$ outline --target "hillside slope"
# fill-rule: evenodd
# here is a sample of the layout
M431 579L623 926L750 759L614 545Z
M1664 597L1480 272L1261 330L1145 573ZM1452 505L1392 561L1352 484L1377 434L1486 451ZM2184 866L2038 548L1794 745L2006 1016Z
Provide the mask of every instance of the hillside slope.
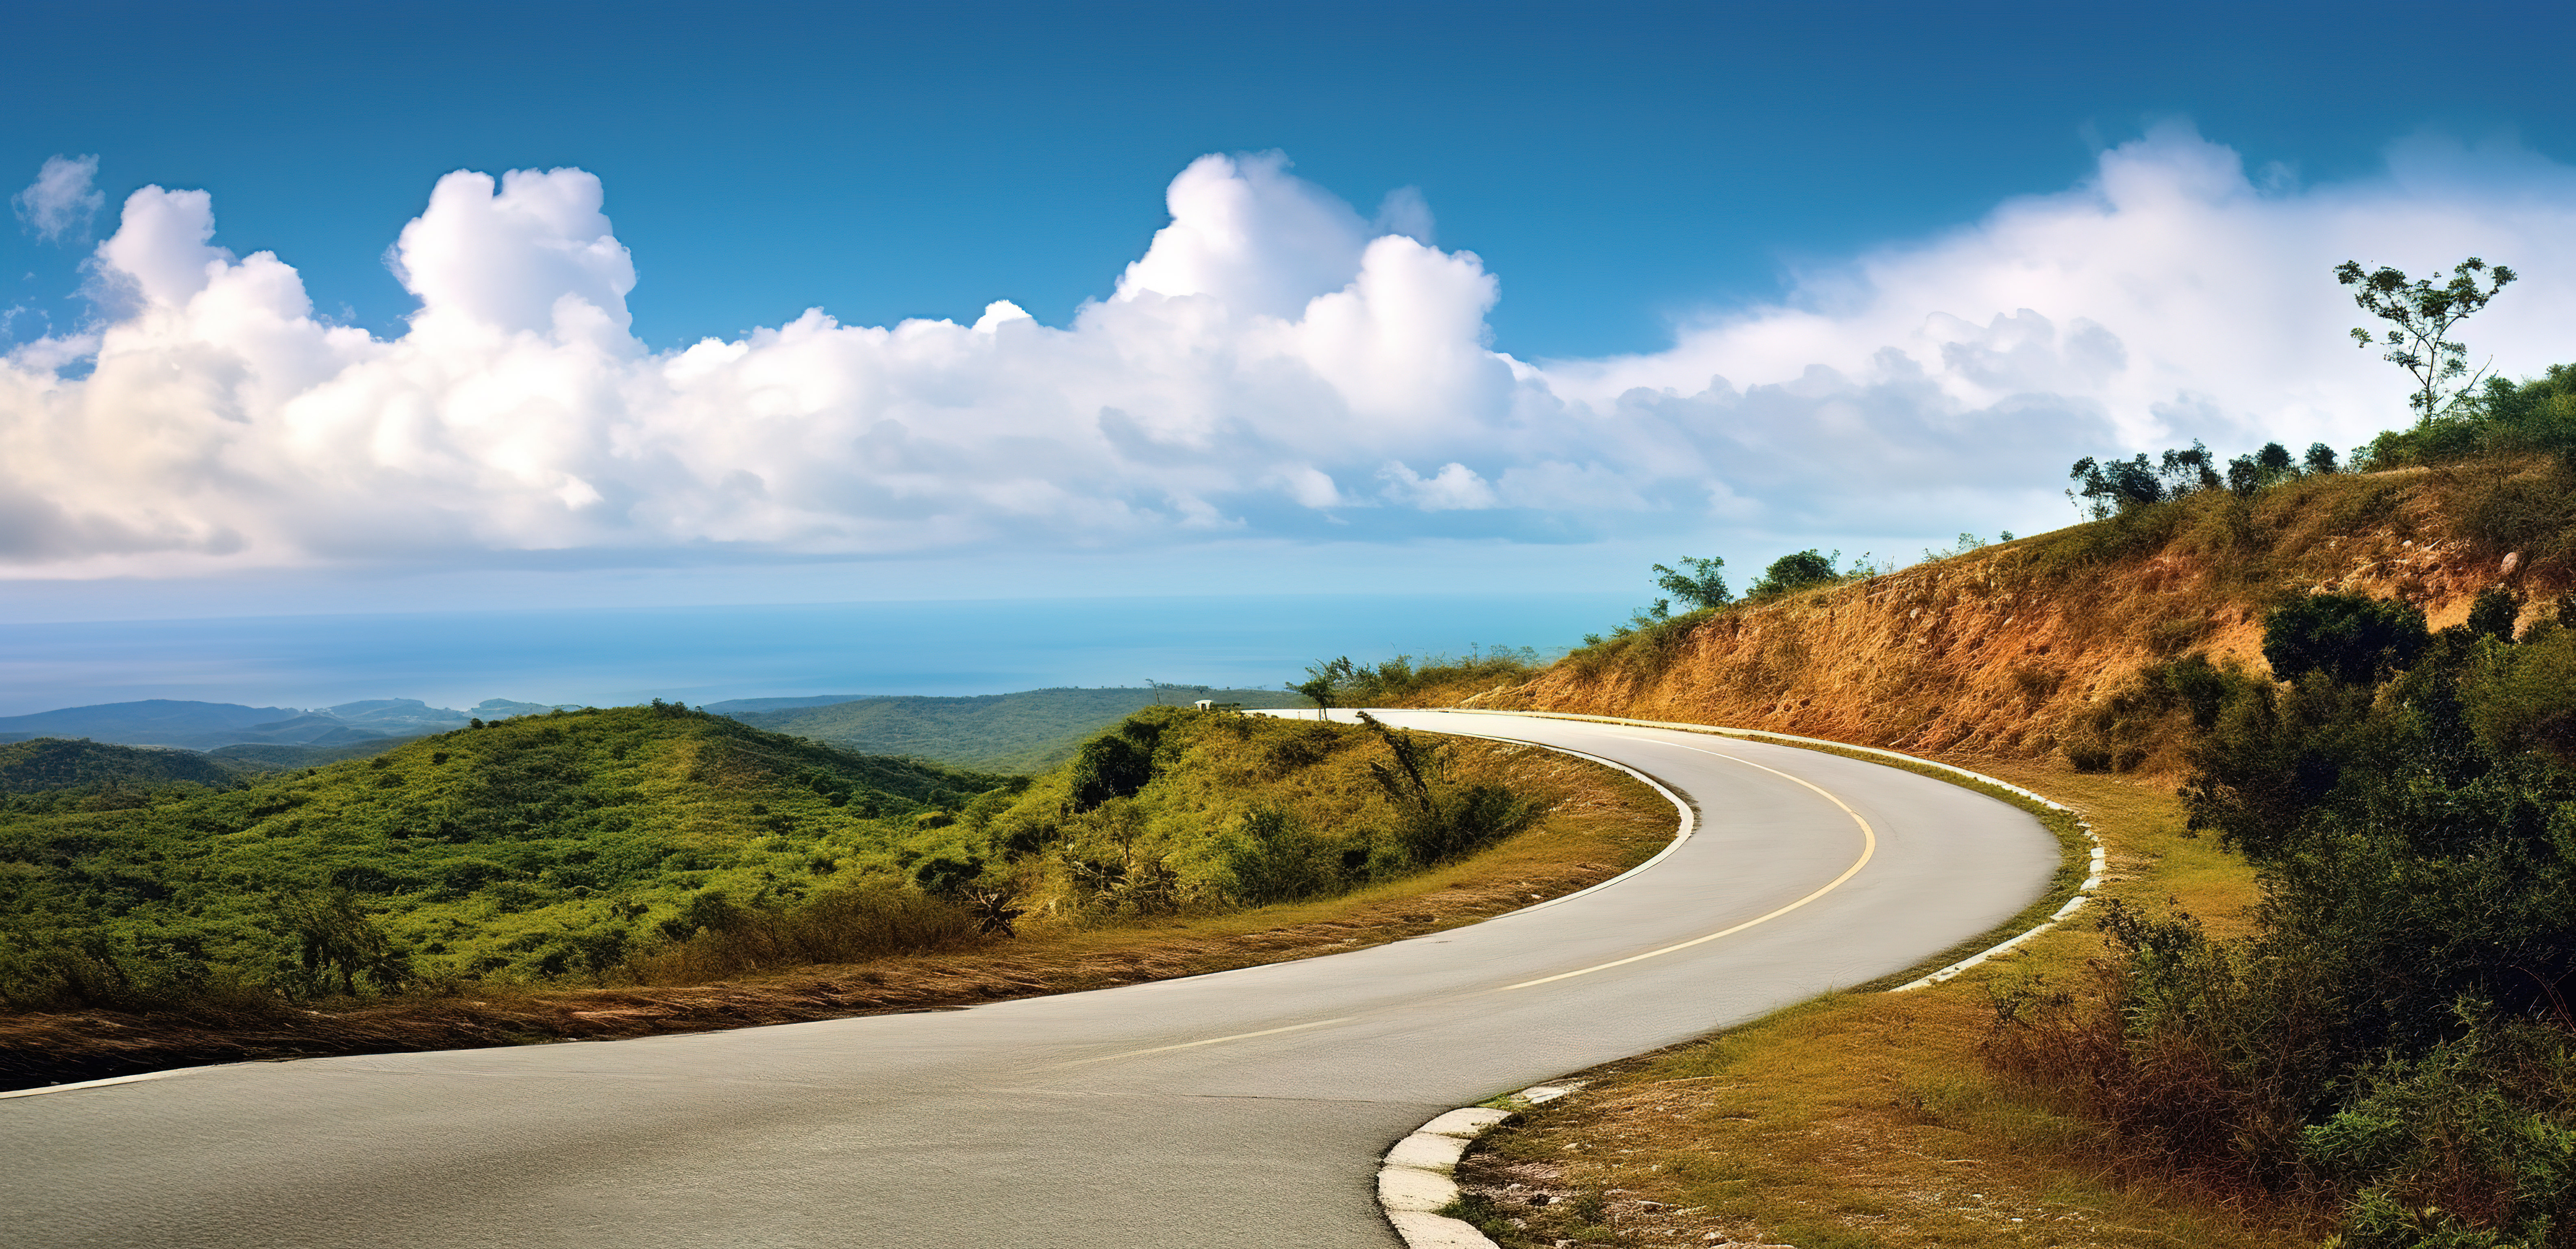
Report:
M233 771L205 756L182 750L143 748L56 738L42 738L0 745L0 794L20 794L101 785L164 785L183 781L211 787L229 786L236 779Z
M204 757L234 772L252 775L321 766L346 760L379 754L416 739L405 737L378 737L360 741L317 745L257 743L236 743L204 751Z
M1755 727L1914 751L2065 760L2087 769L2173 771L2190 712L2173 665L2192 655L2261 672L2261 618L2286 599L2328 588L2407 600L2423 608L2435 628L2461 621L2477 591L2501 583L2523 595L2528 616L2576 581L2576 482L2554 459L2300 478L2246 499L2219 490L1857 581L1681 618L1580 650L1533 676L1453 700L1461 705L1619 715Z
M228 976L292 987L318 974L303 938L414 954L409 974L548 976L615 963L637 940L711 890L739 900L802 898L846 866L879 864L921 811L959 805L1005 780L911 761L862 756L669 705L525 717L425 738L382 754L216 793L121 810L0 815L0 999L89 994L84 977L179 991Z

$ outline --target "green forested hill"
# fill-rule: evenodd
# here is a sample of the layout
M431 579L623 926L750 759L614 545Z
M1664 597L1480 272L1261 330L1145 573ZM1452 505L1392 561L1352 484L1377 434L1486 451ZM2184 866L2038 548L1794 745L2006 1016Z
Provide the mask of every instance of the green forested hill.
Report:
M732 712L745 723L862 752L930 759L954 765L1018 773L1038 773L1066 761L1086 738L1153 704L1205 698L1257 707L1307 706L1305 700L1284 691L1123 688L1055 688L976 697L881 696L812 707Z
M386 981L444 974L554 974L609 965L704 893L748 904L796 899L845 870L893 872L892 858L922 811L957 806L1006 779L905 760L868 757L672 705L531 716L427 737L378 755L189 798L163 793L149 806L107 811L0 814L0 996L23 1003L80 994L83 979L140 991L158 979L177 992L228 976L287 986L328 973L304 963L310 949L340 950L323 961L346 971L380 958Z
M415 739L389 737L332 745L240 743L223 746L204 752L205 757L236 773L262 773L301 769L379 754Z
M231 785L236 773L192 751L143 748L58 738L40 738L0 745L0 794L22 794L106 785L157 786L185 781L212 787Z

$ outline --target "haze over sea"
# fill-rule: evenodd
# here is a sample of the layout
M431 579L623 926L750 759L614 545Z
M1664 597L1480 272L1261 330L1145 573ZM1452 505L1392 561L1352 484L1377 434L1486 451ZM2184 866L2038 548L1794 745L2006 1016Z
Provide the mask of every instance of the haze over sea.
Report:
M489 698L618 706L661 697L697 704L736 698L836 694L984 694L1056 686L1137 686L1152 681L1273 689L1317 659L1346 653L1364 661L1504 645L1559 649L1622 618L1635 603L1601 594L1357 595L1005 599L576 610L476 611L0 624L0 715L150 698L307 707L398 696L461 709Z

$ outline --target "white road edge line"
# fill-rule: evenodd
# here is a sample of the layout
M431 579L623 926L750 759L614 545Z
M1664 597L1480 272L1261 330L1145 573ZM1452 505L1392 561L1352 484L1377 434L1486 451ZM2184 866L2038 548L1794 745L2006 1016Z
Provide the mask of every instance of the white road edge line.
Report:
M1504 986L1503 992L1550 983L1646 960L1730 936L1794 911L1830 893L1857 875L1874 857L1878 841L1873 827L1857 812L1828 791L1792 774L1729 755L1662 739L1631 739L1717 757L1770 773L1804 786L1838 807L1860 827L1864 841L1860 856L1837 877L1802 897L1768 913L1720 931L1639 954L1575 970Z
M167 1070L14 1090L0 1091L0 1099L9 1099L135 1083L156 1080L198 1071L209 1070L212 1066L193 1066Z
M2087 877L2064 906L2040 924L1965 959L1887 991L1906 992L1937 985L2044 934L2080 911L2099 892L2106 870L2105 851L2098 834L2079 812L2029 789L1958 766L1881 749L1770 731L1575 713L1444 708L1443 714L1521 716L1658 728L1754 740L1766 740L1806 746L1818 746L1876 756L1941 770L2019 795L2072 817L2090 845Z
M1699 811L1687 800L1649 774L1622 763L1569 748L1483 734L1421 729L1447 736L1471 737L1547 750L1597 763L1623 772L1653 789L1674 806L1678 816L1677 832L1655 855L1614 877L1543 902L1509 911L1482 922L1493 922L1566 902L1606 888L1645 871L1673 853L1698 830ZM1058 1069L1260 1037L1349 1021L1357 1015L1117 1053L1057 1064ZM1500 992L1542 982L1534 981L1480 992Z
M1475 1138L1509 1120L1511 1113L1467 1106L1435 1118L1389 1150L1379 1172L1378 1191L1382 1212L1410 1249L1499 1249L1472 1224L1436 1213L1458 1198L1453 1168ZM1881 749L1765 731L1570 713L1486 711L1479 709L1423 709L1455 714L1515 715L1667 729L1731 737L1833 747L1940 769L2015 793L2074 817L2090 844L2088 876L2071 899L2046 921L2006 941L1888 992L1903 992L1936 985L2046 932L2081 909L2101 885L2105 867L2105 850L2091 825L2070 808L2027 789L1964 768ZM1529 1088L1504 1100L1531 1106L1579 1088L1581 1081L1563 1081ZM1445 1165L1423 1166L1448 1148L1415 1142L1464 1135ZM1651 778L1610 760L1599 760L1655 785ZM1475 1122L1474 1130L1458 1133L1455 1126ZM1460 734L1504 741L1485 734Z

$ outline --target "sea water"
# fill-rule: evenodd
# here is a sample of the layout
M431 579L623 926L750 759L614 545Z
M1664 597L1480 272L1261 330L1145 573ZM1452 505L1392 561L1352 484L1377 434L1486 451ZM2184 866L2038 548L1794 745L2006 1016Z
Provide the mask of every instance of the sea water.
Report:
M1059 686L1143 686L1148 680L1235 688L1276 688L1318 660L1343 655L1370 663L1399 654L1463 656L1501 646L1556 652L1623 619L1633 602L1603 594L1458 595L1357 595L969 600L583 610L474 611L0 624L0 716L149 697L309 708L392 696L460 709L491 699L618 706L657 697L697 704L736 698L852 694L980 694Z

